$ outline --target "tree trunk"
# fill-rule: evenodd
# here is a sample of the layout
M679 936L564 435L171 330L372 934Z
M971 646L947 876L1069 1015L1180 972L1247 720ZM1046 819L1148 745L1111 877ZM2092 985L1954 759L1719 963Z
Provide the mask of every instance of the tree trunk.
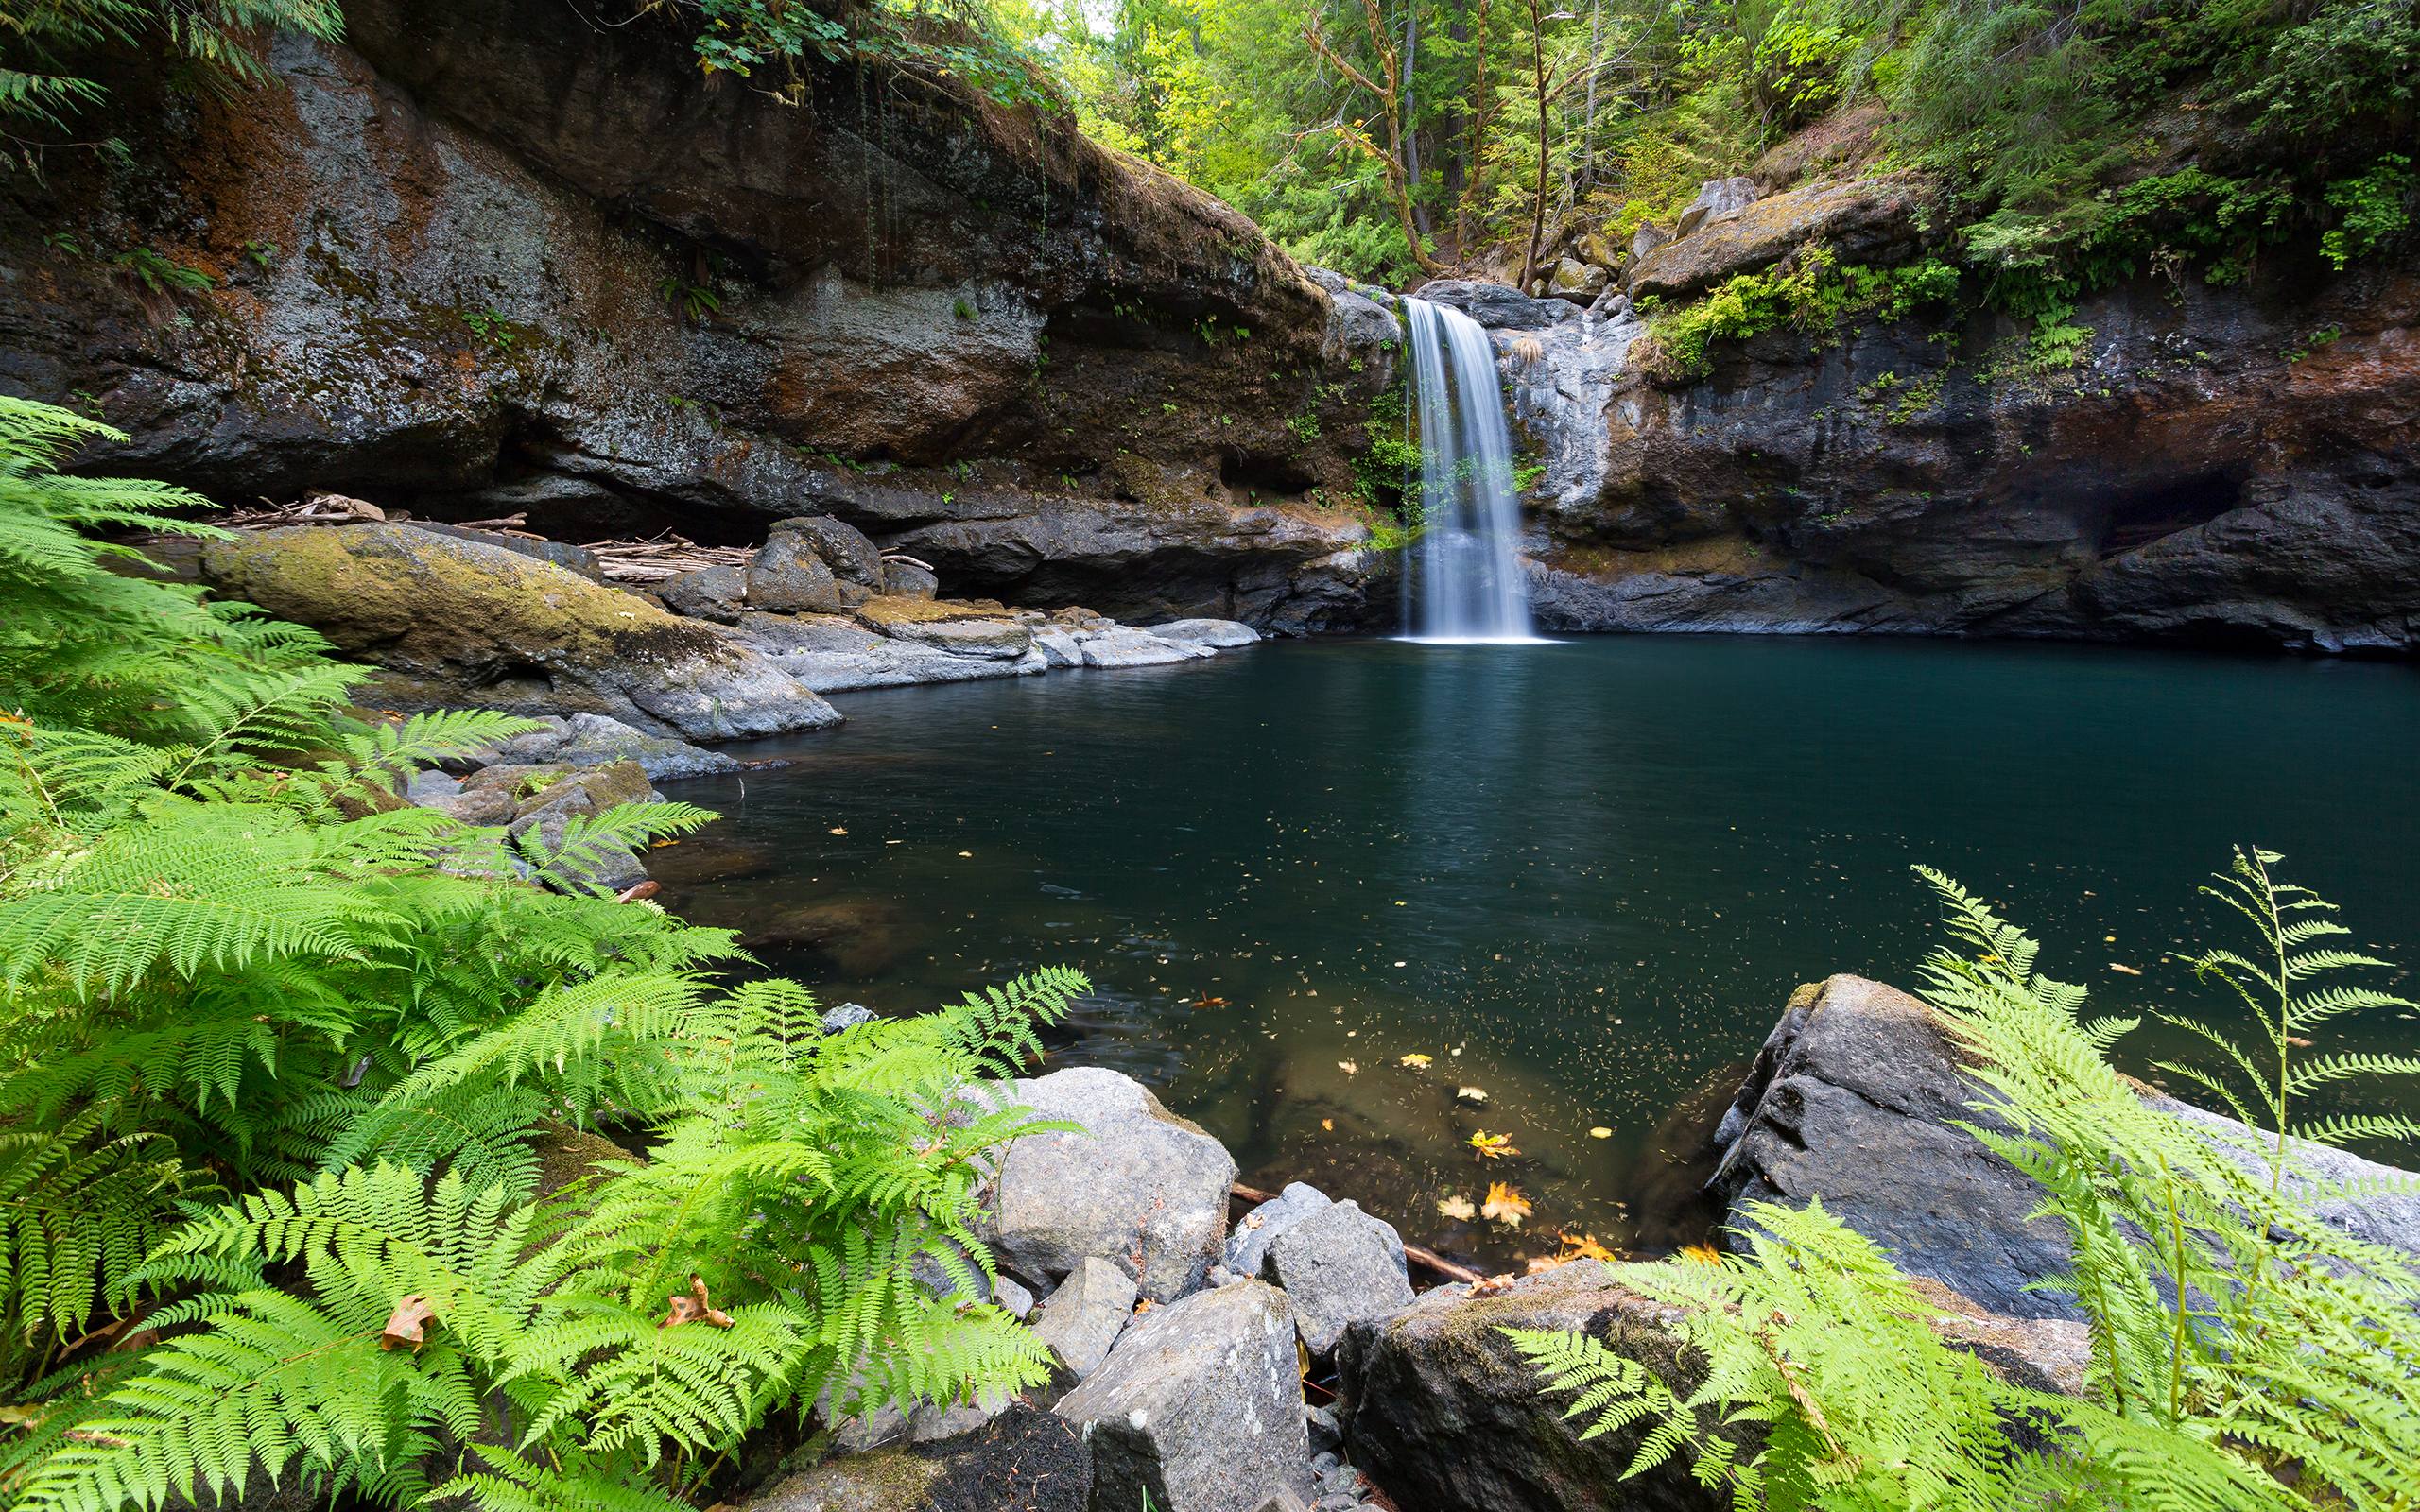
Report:
M1548 77L1543 59L1543 16L1537 0L1528 0L1532 25L1532 45L1537 117L1536 140L1537 157L1532 220L1519 283L1525 294L1534 277L1543 226L1548 172L1547 124Z
M1487 52L1491 0L1478 0L1472 29L1474 46L1471 102L1465 143L1467 171L1463 195L1457 202L1458 243L1466 249L1474 238L1469 214L1469 201L1479 193L1484 183L1483 158L1493 94L1488 81Z
M1405 36L1401 69L1402 169L1408 186L1414 195L1419 190L1421 176L1414 82L1418 34L1418 0L1409 0L1406 7ZM1412 206L1416 227L1424 236L1433 230L1427 210L1415 199Z

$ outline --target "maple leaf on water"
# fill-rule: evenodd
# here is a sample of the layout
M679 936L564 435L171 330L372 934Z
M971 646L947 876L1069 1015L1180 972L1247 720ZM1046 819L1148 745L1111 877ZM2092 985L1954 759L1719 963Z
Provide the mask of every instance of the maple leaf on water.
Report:
M692 1274L690 1293L673 1294L668 1297L668 1314L659 1322L659 1329L680 1326L700 1320L715 1328L727 1329L733 1326L733 1320L727 1313L711 1305L707 1287L701 1276Z
M1474 1086L1460 1086L1457 1091L1457 1098L1478 1104L1485 1104L1488 1100L1488 1094L1483 1089Z
M1478 1210L1467 1197L1460 1194L1451 1194L1436 1203L1438 1212L1446 1218L1461 1221L1466 1221L1476 1216Z
M1431 1063L1432 1058L1429 1055L1422 1053L1409 1053L1400 1057L1399 1064L1404 1067L1414 1069L1424 1069Z
M1357 1062L1351 1060L1340 1060L1336 1063L1340 1069L1349 1075L1357 1074L1358 1067Z
M1511 1136L1504 1134L1490 1134L1483 1129L1474 1132L1467 1143L1481 1158L1491 1160L1519 1155L1520 1151L1511 1143Z
M1613 1263L1619 1258L1589 1234L1574 1234L1565 1232L1558 1235L1564 1251L1560 1258L1565 1262L1585 1259Z
M426 1326L434 1320L433 1309L424 1297L414 1294L401 1297L380 1333L380 1345L383 1350L407 1347L417 1352L424 1342Z
M1523 1219L1530 1215L1532 1210L1529 1200L1514 1188L1504 1182L1495 1182L1491 1184L1480 1210L1483 1217L1513 1227L1519 1227Z

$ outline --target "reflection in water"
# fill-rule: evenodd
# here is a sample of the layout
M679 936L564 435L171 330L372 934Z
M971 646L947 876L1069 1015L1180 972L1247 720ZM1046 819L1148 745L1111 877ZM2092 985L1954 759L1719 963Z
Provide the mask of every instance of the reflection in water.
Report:
M2414 820L2406 755L2420 733L2420 686L2406 668L2008 646L1709 638L1613 638L1518 648L1370 642L1266 646L1207 662L854 696L840 730L742 753L792 755L792 768L677 784L676 796L723 811L725 822L653 860L674 907L744 932L769 966L888 1012L919 1008L1035 963L1077 964L1099 985L1060 1040L1056 1064L1104 1063L1132 1073L1228 1143L1254 1185L1306 1178L1397 1221L1409 1237L1500 1267L1569 1228L1612 1244L1668 1245L1687 1231L1688 1157L1796 984L1839 970L1905 981L1933 940L1929 902L1906 868L1921 859L1962 876L2047 938L2055 966L2125 1005L2181 1005L2194 989L2162 954L2212 937L2192 886L2240 838L2287 850L2296 875L2346 902L2360 943L2391 955L2412 937ZM1518 1184L1536 1209L1525 1229L1441 1216L1440 1200L1480 1197L1491 1178ZM1465 1143L1478 1131L1511 1134L1522 1156L1484 1167ZM2374 1046L2411 1036L2397 1022L2354 1026Z

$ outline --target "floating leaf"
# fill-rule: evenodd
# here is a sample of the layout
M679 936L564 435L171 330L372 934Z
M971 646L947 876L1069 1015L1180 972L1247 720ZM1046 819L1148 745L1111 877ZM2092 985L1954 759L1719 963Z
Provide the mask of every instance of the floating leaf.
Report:
M701 1321L720 1330L735 1326L728 1313L711 1306L707 1287L701 1277L693 1273L689 1294L671 1294L666 1316L659 1321L659 1329L681 1326L691 1322Z
M1357 1062L1351 1060L1340 1060L1336 1063L1340 1069L1349 1075L1357 1074L1358 1068Z
M1437 1202L1437 1210L1442 1216L1458 1221L1468 1221L1477 1215L1478 1208L1466 1197L1460 1194L1452 1194Z
M1617 1260L1617 1256L1589 1234L1573 1234L1567 1232L1558 1235L1564 1251L1560 1259L1566 1262L1586 1259L1612 1263Z
M1226 1007L1228 1000L1222 997L1204 994L1190 1001L1190 1006L1197 1009Z
M1399 1064L1404 1067L1414 1069L1424 1069L1431 1063L1432 1057L1420 1053L1409 1053L1400 1057Z
M1708 1244L1699 1243L1685 1246L1679 1253L1681 1258L1697 1263L1717 1264L1721 1261L1720 1252Z
M1587 1131L1589 1137L1601 1140L1610 1138L1614 1131L1608 1126L1597 1125L1590 1127Z
M831 828L828 833L834 835L845 835L849 833L845 827L836 827Z
M1512 1227L1520 1227L1521 1221L1531 1214L1531 1205L1516 1189L1502 1181L1491 1184L1480 1210L1482 1217Z
M1483 1090L1475 1086L1461 1086L1457 1089L1457 1098L1478 1104L1485 1104L1488 1100L1488 1093Z
M1483 1130L1475 1131L1468 1141L1469 1145L1483 1159L1493 1160L1521 1154L1519 1150L1512 1145L1510 1136L1503 1134L1490 1134Z
M407 1347L417 1352L424 1342L426 1326L434 1320L433 1309L424 1297L416 1294L403 1297L393 1309L381 1332L380 1345L383 1350Z

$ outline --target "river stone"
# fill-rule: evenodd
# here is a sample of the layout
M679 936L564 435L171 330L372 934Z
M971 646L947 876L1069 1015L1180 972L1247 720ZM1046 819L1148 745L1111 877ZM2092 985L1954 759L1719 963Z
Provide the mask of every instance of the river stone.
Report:
M1130 1512L1149 1502L1161 1512L1259 1512L1272 1496L1299 1487L1308 1452L1290 1307L1284 1294L1259 1282L1199 1293L1138 1317L1095 1374L1056 1406L1057 1414L1081 1429L1094 1459L1094 1512Z
M1081 642L1078 636L1064 629L1047 629L1034 632L1033 639L1035 649L1043 655L1048 667L1069 668L1083 665Z
M2082 1318L2069 1295L2027 1287L2067 1271L2069 1255L2064 1228L2048 1217L2029 1217L2042 1196L2036 1184L1948 1120L1990 1121L1970 1107L1989 1094L1962 1071L1957 1053L1929 1007L1904 992L1860 977L1840 974L1795 993L1715 1135L1723 1154L1708 1189L1728 1204L1737 1226L1743 1202L1822 1200L1826 1211L1888 1250L1902 1270L1936 1280L1994 1313L2019 1318ZM2330 1203L2326 1221L2364 1239L2420 1255L2420 1194ZM2409 1181L2409 1174L2338 1151L2312 1148L2305 1156L2330 1180ZM2207 1126L2222 1138L2247 1138L2243 1125L2165 1098L2152 1103Z
M1137 1279L1141 1295L1162 1304L1195 1289L1219 1253L1235 1162L1220 1143L1191 1122L1170 1113L1140 1083L1106 1068L1073 1068L1013 1083L1004 1099L1044 1119L1070 1121L1086 1132L1033 1133L1012 1142L999 1159L978 1228L1012 1268L1031 1279L1061 1279L1090 1257L1107 1257Z
M1698 1486L1677 1461L1631 1480L1623 1477L1645 1432L1637 1426L1581 1440L1586 1423L1562 1417L1567 1399L1548 1392L1501 1328L1584 1331L1682 1391L1694 1384L1664 1323L1676 1314L1612 1285L1603 1267L1582 1262L1517 1280L1501 1295L1474 1299L1459 1285L1432 1290L1392 1316L1352 1324L1339 1348L1338 1368L1350 1416L1344 1430L1351 1459L1400 1506L1429 1512L1728 1512L1728 1496Z
M844 1453L788 1476L739 1504L741 1512L1089 1512L1092 1479L1091 1457L1076 1429L1063 1419L1014 1400L974 1433L865 1453Z
M1675 237L1686 237L1710 216L1741 209L1754 202L1759 196L1759 187L1754 180L1745 176L1703 182L1697 197L1679 217L1675 230Z
M931 600L938 595L938 577L929 569L914 562L894 558L884 560L880 590L882 594L922 600Z
M1607 286L1609 276L1605 268L1570 257L1563 257L1556 261L1547 277L1547 293L1551 296L1576 304L1588 305Z
M871 596L871 591L858 584L842 585L818 551L813 538L778 530L752 557L746 573L747 608L775 612L839 613L853 605L843 589L854 588L856 603Z
M1098 1257L1087 1257L1045 1302L1033 1330L1079 1381L1090 1376L1106 1358L1129 1321L1136 1297L1135 1280L1117 1265Z
M825 563L834 578L879 591L885 584L885 566L879 550L868 537L847 523L827 515L792 517L777 521L769 527L768 548L780 537L791 537L799 543L797 549L810 553Z
M820 693L1015 676L1042 670L1048 662L1038 651L1014 660L993 656L962 655L932 645L876 633L853 620L830 616L789 616L752 612L742 615L736 627L740 640L764 654L776 667Z
M1402 1242L1392 1227L1365 1214L1353 1200L1343 1200L1305 1214L1268 1243L1260 1266L1260 1278L1283 1287L1291 1304L1303 1343L1316 1358L1329 1354L1350 1323L1382 1318L1401 1310L1413 1300Z
M650 780L662 780L742 770L743 764L734 758L678 740L648 734L605 715L579 713L569 716L545 716L541 728L502 743L492 752L496 762L550 762L581 768L624 760L635 762Z
M522 714L603 713L648 733L696 739L734 739L829 726L841 717L821 697L724 633L527 555L395 524L372 523L333 529L296 527L244 533L235 541L211 542L203 554L204 570L220 591L321 631L340 649L384 669L364 690L364 701L406 710L476 705Z
M749 578L746 570L734 564L718 564L683 573L655 585L653 592L666 609L684 616L728 623L736 619L749 596Z
M1122 627L1085 637L1080 644L1084 665L1098 668L1136 667L1178 662L1216 654L1206 646L1168 640L1143 630Z
M1225 1267L1241 1278L1258 1276L1269 1245L1293 1225L1332 1204L1332 1200L1318 1189L1301 1181L1288 1184L1275 1198L1260 1204L1238 1219L1226 1244L1222 1259Z
M1234 648L1256 643L1260 638L1259 633L1250 626L1230 620L1192 618L1149 627L1149 632L1162 639L1222 649Z

